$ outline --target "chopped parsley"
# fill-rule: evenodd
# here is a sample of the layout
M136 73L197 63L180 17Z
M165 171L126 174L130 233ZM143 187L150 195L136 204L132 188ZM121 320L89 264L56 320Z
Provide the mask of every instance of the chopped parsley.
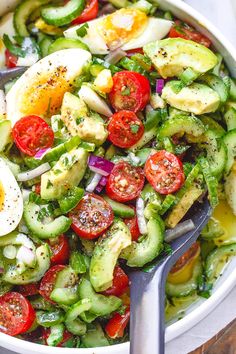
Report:
M88 24L89 23L86 23L84 24L76 30L77 35L80 37L82 37L82 38L86 36L88 27L89 27Z
M131 126L130 124L130 129L133 134L136 134L139 130L140 126L137 124L132 124Z

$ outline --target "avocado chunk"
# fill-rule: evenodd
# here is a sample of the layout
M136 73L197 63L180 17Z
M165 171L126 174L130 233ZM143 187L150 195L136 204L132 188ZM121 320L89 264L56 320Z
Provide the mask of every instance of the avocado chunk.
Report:
M167 103L176 108L185 111L193 113L199 115L206 113L215 112L218 108L220 104L220 98L218 94L214 90L207 86L203 84L198 83L194 83L189 86L183 88L177 93L175 89L181 82L174 80L167 83L164 88L162 92L162 98L167 101Z
M164 78L173 77L179 77L186 68L191 68L197 73L201 74L206 72L214 68L218 61L217 56L209 49L202 45L192 41L179 38L167 38L156 42L152 42L144 46L144 52L151 60L161 76Z
M107 289L112 285L114 269L121 251L127 247L131 244L131 235L129 230L125 223L120 220L116 220L106 233L106 234L99 239L95 247L93 255L91 260L90 267L90 280L95 290L99 292Z
M105 127L103 120L99 117L93 116L89 116L89 111L84 101L80 98L68 92L64 96L62 104L61 113L61 118L67 128L69 132L72 136L79 136L83 140L94 143L98 146L103 144L107 137L108 133Z
M164 228L163 223L161 219L156 217L155 218L151 217L147 224L147 228L148 232L144 239L140 242L134 242L122 252L121 257L127 260L127 265L131 267L143 267L146 263L150 262L155 258L156 258L163 248L164 232Z
M87 164L88 152L81 148L77 148L79 149L74 149L67 153L63 154L53 168L41 176L41 195L42 199L48 200L59 199L69 190L79 184L83 177L86 169Z
M190 208L194 203L201 195L203 191L199 186L197 183L194 183L184 194L178 203L172 210L166 219L165 222L168 227L173 228L178 224Z

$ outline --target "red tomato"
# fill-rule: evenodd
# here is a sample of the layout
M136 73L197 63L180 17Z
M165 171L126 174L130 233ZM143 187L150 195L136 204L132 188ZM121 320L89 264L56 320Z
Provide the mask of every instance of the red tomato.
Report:
M129 279L125 272L124 273L123 269L118 266L116 266L114 270L113 284L112 285L110 288L103 292L104 295L109 295L120 296L126 292L129 285Z
M53 144L54 138L54 134L51 128L43 119L39 117L34 115L30 115L22 118L16 122L13 128L13 132L12 132L15 144L16 144L20 151L30 156L35 156L36 152L44 148L50 148Z
M129 321L130 317L130 310L129 306L126 310L124 315L119 315L121 314L117 313L110 319L105 328L105 330L107 334L109 337L114 339L123 337L124 333L124 331Z
M175 155L164 150L161 150L156 153L149 156L146 162L145 167L145 173L146 177L149 182L158 193L166 195L177 191L182 185L184 181L184 175L182 163L179 158L175 156Z
M41 281L39 289L39 292L46 300L52 302L50 303L55 303L50 299L50 295L54 287L58 273L63 270L66 266L64 265L56 265L52 267L45 273L45 274Z
M66 329L63 334L63 338L61 342L56 345L56 347L62 347L63 345L64 344L74 336L69 332ZM43 340L45 345L47 345L47 340L49 336L51 331L50 328L43 328L42 337Z
M41 184L39 183L35 185L34 188L34 192L39 195L41 194Z
M174 38L179 37L185 39L194 41L207 47L211 47L211 43L210 39L205 36L186 24L181 22L178 19L172 27L169 33L169 37Z
M13 336L26 332L32 325L36 317L35 312L32 306L28 300L21 294L16 292L10 292L0 297L0 332Z
M7 48L5 51L5 60L7 68L10 68L8 69L16 67L17 61L18 59L15 55L11 54L11 53Z
M34 283L32 284L20 285L17 287L17 291L23 295L27 297L28 296L30 296L38 294L39 290L39 283Z
M52 252L51 260L51 264L55 265L58 264L64 264L68 262L70 251L68 238L65 235L61 234L55 242L49 241L50 248Z
M108 127L109 136L109 140L115 145L122 148L128 148L137 143L142 136L144 132L144 126L142 122L136 115L134 112L124 110L114 114L111 118Z
M110 100L113 107L116 111L127 110L135 112L143 110L147 104L150 98L150 85L148 79L144 76L136 72L126 71L122 71L117 73L113 76L113 86L112 90L109 95Z
M108 203L101 197L97 195L91 193L84 196L75 208L68 214L71 219L72 223L71 227L80 237L88 239L93 239L99 237L112 223L114 219L114 215L112 209Z
M132 237L132 241L137 241L140 235L140 234L136 212L134 217L124 219L125 224L127 225L130 231ZM129 207L131 207L135 210L136 209L132 206Z
M198 242L195 242L189 249L189 250L184 253L175 264L170 271L170 273L174 273L178 271L184 267L190 261L200 252L200 246Z
M144 54L143 49L144 48L135 48L137 49L133 49L126 51L127 56L129 57L133 56L133 55L138 53L140 54Z
M75 25L83 23L91 20L96 18L98 13L99 8L98 4L98 0L87 0L86 2L86 6L81 15L74 20L72 22L73 25Z
M128 162L121 161L115 165L111 173L108 178L106 186L106 193L110 198L120 202L126 202L134 199L138 197L144 185L145 177L143 169L139 167L132 167Z

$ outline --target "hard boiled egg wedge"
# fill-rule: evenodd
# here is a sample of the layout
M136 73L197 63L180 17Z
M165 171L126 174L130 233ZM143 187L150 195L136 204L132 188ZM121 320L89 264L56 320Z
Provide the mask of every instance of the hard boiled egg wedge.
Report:
M0 231L0 236L6 235L16 229L22 217L23 211L23 199L21 191L15 178L9 168L6 164L2 158L0 158L0 226L1 224Z
M61 106L64 94L68 92L72 91L75 78L81 74L83 69L91 60L91 53L82 49L76 48L78 49L67 49L56 52L42 59L28 69L15 83L6 96L7 108L7 117L11 122L13 126L21 117L29 115L37 115L43 117L50 117L58 112Z
M131 8L123 8L109 15L87 22L88 26L86 35L80 38L80 32L79 30L82 25L75 26L70 28L64 32L64 36L68 38L80 39L86 44L87 44L90 50L94 54L107 54L109 50L113 50L119 47L124 50L129 50L142 47L147 43L164 38L168 33L172 25L172 22L167 20L149 17L143 12L139 10Z

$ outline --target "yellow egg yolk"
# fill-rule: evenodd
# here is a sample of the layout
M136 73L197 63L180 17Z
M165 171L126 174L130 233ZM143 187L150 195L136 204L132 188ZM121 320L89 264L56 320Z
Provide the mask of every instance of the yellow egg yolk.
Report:
M236 242L236 217L232 212L232 210L228 204L225 200L221 200L214 210L213 215L213 217L219 221L224 230L224 234L218 238L215 238L214 241L217 246L220 246Z
M99 22L98 29L99 33L104 39L107 45L111 49L115 49L126 43L130 40L139 36L144 31L148 21L147 15L143 12L139 10L129 8L131 9L121 9L107 16Z
M4 206L5 194L3 186L1 182L0 183L0 212L1 212Z
M61 66L56 68L53 72L48 72L47 75L39 73L34 81L29 82L26 89L21 97L20 104L20 110L24 115L28 115L32 114L41 115L47 117L57 113L60 109L65 92L72 90L72 83L66 79L66 73L68 68Z

